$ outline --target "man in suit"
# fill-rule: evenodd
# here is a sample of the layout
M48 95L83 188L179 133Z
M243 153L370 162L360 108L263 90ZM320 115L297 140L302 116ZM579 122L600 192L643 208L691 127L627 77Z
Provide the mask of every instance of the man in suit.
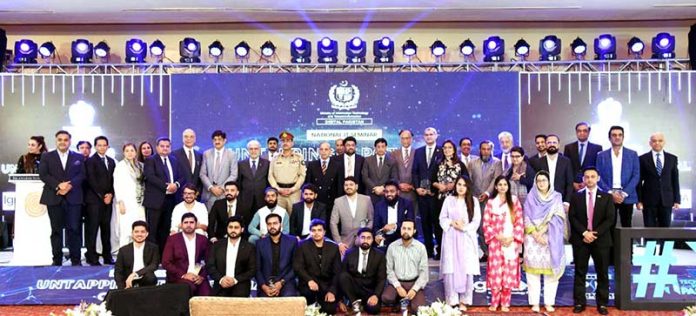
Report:
M479 159L474 160L467 166L473 186L473 194L477 199L480 204L481 213L484 211L488 198L493 194L494 186L494 180L503 173L501 160L492 156L494 144L489 140L483 140L479 145L479 151L480 155ZM483 232L481 225L478 230L479 244L485 255L480 259L483 261L487 259L487 245L483 239Z
M229 297L249 297L251 289L251 279L256 275L256 251L254 246L245 241L241 237L244 230L243 221L241 217L235 215L230 217L226 222L226 238L221 239L213 245L206 262L206 267L210 277L214 282L212 293L213 295Z
M244 209L238 199L239 191L237 183L233 181L230 181L224 184L225 195L225 199L215 201L209 213L208 228L208 236L211 242L214 243L225 238L228 234L227 229L228 224L228 219L233 216L239 217L243 227L247 227L252 217L250 210ZM241 234L245 234L243 230Z
M200 176L202 165L202 154L194 148L196 140L196 133L191 129L185 129L182 135L183 147L174 151L173 154L179 163L181 172L185 182L193 184L198 190L199 193L203 190Z
M612 196L602 191L597 185L601 178L598 170L593 167L589 167L584 170L583 183L586 188L572 195L568 215L571 229L569 241L572 245L575 266L574 285L574 313L580 313L584 311L586 303L586 277L589 258L593 260L597 277L596 298L598 312L603 315L608 315L607 307L609 296L609 285L608 270L612 240L612 236L615 213Z
M281 233L281 224L282 218L277 214L272 213L264 219L268 230L269 237L260 239L256 245L256 254L257 272L256 270L257 294L258 297L281 297L298 296L294 270L292 265L297 245L297 238Z
M267 139L267 145L266 149L261 156L263 158L269 161L271 161L279 154L278 149L278 145L279 141L278 138L272 136L268 138Z
M638 156L636 152L623 146L624 136L624 129L620 126L612 126L609 131L609 137L612 147L597 154L597 167L600 175L599 188L612 195L615 206L619 213L622 227L632 227L632 222L633 208L634 204L638 202L638 198L636 189L640 180L640 164ZM616 216L614 219L614 227L616 223Z
M440 224L433 219L438 218L434 215L440 211L436 209L436 198L431 190L430 176L439 163L443 158L442 148L436 145L438 134L436 128L429 127L424 130L423 138L426 145L415 150L412 172L412 176L413 186L416 187L417 201L424 241L429 257L434 257L434 234L435 226Z
M342 290L351 303L354 311L359 311L362 306L367 313L375 315L380 313L381 305L381 296L385 286L386 278L386 258L383 252L373 248L373 231L366 227L359 230L357 240L359 247L350 249L345 255L342 264L339 279Z
M301 187L304 183L306 175L306 170L304 158L302 154L293 151L294 141L294 135L284 130L279 136L282 142L282 152L274 158L269 168L268 179L270 186L276 189L278 193L278 205L282 207L290 213L292 210L292 205L300 200L300 191Z
M290 223L289 234L295 236L299 239L305 239L310 233L311 229L310 224L313 219L321 219L325 224L328 220L327 209L325 205L317 200L317 187L312 184L305 184L302 188L302 201L294 204L292 212L290 216Z
M567 207L573 192L574 192L573 187L574 174L572 170L572 165L570 160L558 152L560 141L558 135L551 134L547 136L546 144L547 148L546 155L541 158L539 165L540 169L535 171L544 170L550 173L550 186L554 188L557 192L561 193L565 206Z
M310 183L314 185L316 189L317 196L316 200L327 206L327 209L332 209L334 200L338 195L338 186L339 170L336 163L331 161L331 149L328 142L322 142L319 147L319 159L311 161L307 164L307 170L305 179L305 183Z
M378 138L374 143L375 154L366 158L361 172L362 178L373 204L377 203L384 194L384 184L389 180L395 179L398 177L396 164L392 158L386 155L387 141L383 138Z
M87 250L85 255L87 263L94 266L100 265L96 248L97 231L99 230L101 236L102 254L104 264L114 264L111 252L111 231L112 203L114 195L114 176L115 162L111 157L105 156L109 146L109 140L104 136L97 136L94 141L96 153L85 162L88 187L85 193L85 201L87 205L85 217L85 242Z
M479 156L472 154L471 151L473 143L472 139L468 137L464 137L460 139L459 143L460 149L460 154L459 159L466 167L472 161L478 158L479 158Z
M308 304L318 303L321 311L330 315L336 314L338 298L337 297L338 278L341 270L341 259L337 245L333 242L325 239L326 228L326 223L320 219L313 219L310 224L311 228L311 237L300 242L295 252L293 266L295 272L298 278L298 289L302 296L306 298Z
M160 263L160 252L156 244L146 241L149 231L148 224L144 221L139 220L134 222L133 221L131 234L133 241L119 249L114 269L114 278L118 289L126 289L138 286L153 286L157 284L157 280L155 273Z
M215 201L225 199L226 196L223 184L237 180L238 168L238 163L236 154L225 147L227 141L225 132L217 130L212 133L212 140L214 147L205 151L202 157L202 164L200 174L200 179L202 183L202 198L205 202L207 210L210 210Z
M207 277L208 274L204 262L207 258L208 248L208 239L204 236L196 233L197 217L192 213L187 213L182 216L181 222L182 232L171 235L167 239L162 257L162 266L166 271L167 278L167 283L175 283L188 285L191 296L206 296L210 295L211 289ZM192 257L194 258L194 263L188 260Z
M541 159L546 155L547 150L546 143L546 139L548 137L544 134L539 134L535 136L535 146L538 153L528 158L528 162L534 171L541 170L540 163Z
M364 157L356 153L357 140L353 136L349 136L344 139L345 152L340 155L331 157L332 162L338 167L339 175L337 186L339 192L339 196L345 195L344 186L345 179L352 176L355 180L358 186L362 186L362 178L361 173L364 162Z
M410 200L401 197L398 188L398 183L392 180L385 183L385 192L384 196L375 206L374 212L375 220L373 228L375 235L375 241L378 246L385 249L393 242L401 237L399 235L401 225L404 219L409 219L415 221L415 214L413 204Z
M157 155L154 155L145 160L143 172L145 183L143 205L146 209L146 216L148 224L152 233L148 237L150 241L157 243L160 249L164 249L164 244L169 234L171 215L176 204L176 197L178 189L185 184L184 179L181 175L176 158L170 154L171 146L170 138L162 137L156 141L156 147Z
M373 206L369 197L358 193L358 187L357 180L353 177L346 177L344 184L344 189L345 195L336 199L330 218L330 225L333 240L339 244L339 249L343 257L346 250L354 246L355 235L358 230L363 227L373 228L373 215L374 211Z
M571 161L573 170L574 178L573 186L576 191L582 189L582 170L589 166L596 166L596 162L597 154L602 151L602 146L588 141L591 129L589 123L585 122L578 122L575 127L577 141L565 145L563 153Z
M512 159L510 155L510 151L514 145L514 141L513 136L509 131L503 131L498 134L498 138L501 152L496 154L495 157L501 160L504 175L506 174L508 169L512 166Z
M265 194L265 190L269 185L268 180L269 160L259 157L261 151L259 141L252 140L247 143L247 150L249 154L249 158L239 161L238 165L239 177L237 181L240 193L239 198L242 209L252 213L265 205L264 198ZM245 218L245 221L250 220Z
M649 144L652 149L651 151L640 156L640 180L638 190L639 203L637 205L638 210L643 210L644 227L670 227L672 210L679 209L679 205L681 201L679 179L678 160L677 156L664 151L665 138L663 133L659 132L651 134Z
M413 135L411 131L407 129L404 129L399 132L401 147L391 152L391 156L397 164L397 179L399 186L400 196L410 200L415 205L417 205L416 200L416 194L412 179L413 161L415 150L412 145L413 139ZM415 215L417 209L414 209L414 217Z
M63 257L62 248L62 234L64 227L67 231L67 241L72 265L77 266L81 265L81 255L80 251L81 245L81 211L83 200L82 184L85 177L85 168L82 156L69 150L72 135L67 131L61 130L55 134L57 150L43 153L39 167L39 176L44 184L43 191L39 202L47 206L51 227L51 242L54 266L61 266Z
M81 154L84 159L85 163L89 158L91 154L92 146L92 145L89 141L83 140L77 142L76 148L77 148L79 154Z

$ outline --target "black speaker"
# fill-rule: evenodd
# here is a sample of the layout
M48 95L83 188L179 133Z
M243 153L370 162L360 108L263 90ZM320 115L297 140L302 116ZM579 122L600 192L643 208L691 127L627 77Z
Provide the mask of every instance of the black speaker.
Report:
M6 55L7 39L6 33L4 29L0 28L0 72L4 71L4 65L6 61L7 57Z
M689 46L688 50L689 54L691 68L692 70L696 70L696 24L693 24L688 35L689 41Z

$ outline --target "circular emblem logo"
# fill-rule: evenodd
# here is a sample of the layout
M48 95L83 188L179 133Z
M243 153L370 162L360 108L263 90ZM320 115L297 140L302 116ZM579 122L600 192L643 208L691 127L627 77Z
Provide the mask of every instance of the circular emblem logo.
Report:
M45 206L40 204L40 200L41 194L40 192L31 192L26 196L25 201L25 209L27 213L30 217L39 217L45 214L47 210Z

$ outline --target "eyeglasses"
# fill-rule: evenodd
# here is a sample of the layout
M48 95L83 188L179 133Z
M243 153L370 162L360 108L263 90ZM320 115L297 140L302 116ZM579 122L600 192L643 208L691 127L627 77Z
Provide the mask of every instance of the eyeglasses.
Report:
M522 156L518 155L511 155L511 158L516 159L522 158Z

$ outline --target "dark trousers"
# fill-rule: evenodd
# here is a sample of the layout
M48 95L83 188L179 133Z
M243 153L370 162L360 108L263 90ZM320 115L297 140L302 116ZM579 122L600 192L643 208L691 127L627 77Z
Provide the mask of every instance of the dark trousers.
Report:
M305 297L308 305L318 303L321 311L330 315L336 314L337 309L338 297L337 293L333 293L335 297L334 302L325 302L325 296L328 290L320 285L319 290L315 292L310 290L306 284L298 287L298 289L301 295Z
M70 259L73 264L79 264L81 260L81 245L82 241L81 230L81 205L71 205L64 200L58 205L47 206L52 231L50 235L54 265L61 265L63 256L62 249L62 233L65 228L67 232L67 243L70 255Z
M376 285L374 281L367 278L353 277L350 273L343 271L339 276L340 283L342 291L351 303L359 299L361 300L365 311L370 314L376 315L380 313L381 307L381 296L376 294ZM378 301L377 305L368 305L367 302L372 295L377 295Z
M132 281L134 288L137 284L138 287L149 286L153 286L157 285L157 279L154 273L148 273L144 275L143 274L142 278L134 280Z
M572 245L575 268L573 297L575 305L586 306L586 278L589 259L591 256L594 262L595 271L597 275L596 297L597 306L607 306L609 297L608 261L610 256L609 252L611 248L607 247L597 247L593 245L584 244L580 246Z
M382 299L385 304L390 305L398 304L402 297L399 296L397 291L395 287L388 283L382 295ZM420 289L415 296L411 301L409 306L411 313L416 314L419 306L425 306L425 295L423 289ZM416 282L400 282L402 287L408 292L413 286Z
M645 205L643 209L643 218L645 227L671 227L672 206L665 207L661 206L649 206Z
M149 228L150 233L148 237L148 240L155 243L159 246L160 252L163 252L166 241L169 234L172 213L176 202L173 194L171 194L166 196L162 206L158 209L152 208L146 208L146 218Z
M615 204L615 208L618 213L620 216L621 223L621 227L632 227L632 222L633 208L634 204L629 204L624 203L620 204ZM612 227L613 228L617 227L616 226L616 221L617 216L615 216L614 223Z
M101 254L104 259L104 263L112 262L110 235L111 235L110 228L112 212L112 204L96 203L94 204L88 204L86 208L85 221L85 243L87 250L85 256L88 263L93 263L98 262L98 255L96 251L96 241L99 230L101 236L102 250Z
M439 211L436 204L437 199L432 196L418 196L418 205L421 217L421 221L424 244L426 248L429 257L432 257L434 253L434 243L433 236L438 229L440 233L440 238L438 241L438 246L441 240L442 231L439 225Z
M214 295L218 296L227 297L241 297L245 298L250 296L250 288L251 286L250 282L240 283L236 284L230 288L225 288L219 287Z

